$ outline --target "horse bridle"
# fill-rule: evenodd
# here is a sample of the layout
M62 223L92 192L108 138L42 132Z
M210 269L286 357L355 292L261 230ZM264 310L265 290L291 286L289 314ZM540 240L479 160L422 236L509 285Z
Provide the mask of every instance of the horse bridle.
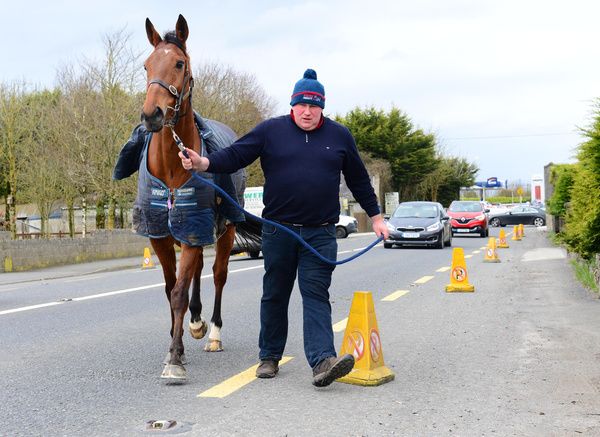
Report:
M167 106L167 108L173 110L173 117L164 123L165 126L169 126L172 130L177 123L180 115L179 112L183 101L189 96L191 101L191 99L194 82L190 72L188 62L186 61L187 68L184 77L181 94L174 85L167 83L160 79L152 79L148 81L147 89L153 84L157 84L165 89L176 98L176 103L174 107ZM188 90L184 95L183 91L186 87L188 85ZM168 40L167 43L171 43Z

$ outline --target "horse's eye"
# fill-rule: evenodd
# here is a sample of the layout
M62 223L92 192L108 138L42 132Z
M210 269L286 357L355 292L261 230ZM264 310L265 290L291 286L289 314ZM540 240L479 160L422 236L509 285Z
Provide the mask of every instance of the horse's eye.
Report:
M176 66L177 69L182 69L185 64L184 61L177 61Z
M144 64L143 67L146 72L147 70L147 68Z

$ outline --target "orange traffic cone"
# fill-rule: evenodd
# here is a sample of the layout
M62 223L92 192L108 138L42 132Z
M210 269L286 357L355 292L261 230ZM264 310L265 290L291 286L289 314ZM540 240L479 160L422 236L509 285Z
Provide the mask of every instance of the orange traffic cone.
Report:
M340 356L344 354L353 354L355 361L354 367L349 374L337 380L339 382L364 386L376 386L393 380L395 376L393 372L385 366L381 340L378 329L373 300L371 292L361 291L355 291L340 352Z
M484 262L495 263L501 262L497 254L496 249L496 240L494 237L490 237L488 243L488 245L485 251Z
M451 274L450 275L451 282L446 287L446 292L474 292L474 285L469 284L463 248L458 247L453 249L452 258Z
M524 230L524 226L523 224L519 224L519 233L521 238L525 237Z
M518 227L516 224L513 229L513 235L511 239L512 240L516 241L520 241L521 239L521 238Z
M509 246L506 240L506 235L504 229L500 229L498 243L497 248L509 248Z
M155 268L155 266L152 260L151 254L150 252L150 248L146 247L145 246L144 250L142 266L142 269L146 269Z

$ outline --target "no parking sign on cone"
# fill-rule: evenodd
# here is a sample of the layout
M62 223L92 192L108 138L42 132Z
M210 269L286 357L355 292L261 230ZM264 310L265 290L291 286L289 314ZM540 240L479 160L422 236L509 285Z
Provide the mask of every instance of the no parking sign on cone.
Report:
M355 357L355 366L349 374L337 380L339 382L365 386L376 386L393 380L395 376L393 372L385 366L381 340L376 318L373 300L371 292L355 291L342 344L340 355L351 354Z

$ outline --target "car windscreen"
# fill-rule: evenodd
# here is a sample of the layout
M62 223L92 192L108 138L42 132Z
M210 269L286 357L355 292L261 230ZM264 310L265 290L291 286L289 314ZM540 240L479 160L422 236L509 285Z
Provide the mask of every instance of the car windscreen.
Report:
M454 212L479 212L483 210L482 205L478 202L452 202L447 211Z
M399 205L392 217L397 218L434 218L438 216L437 209L435 206L429 205L416 205Z

